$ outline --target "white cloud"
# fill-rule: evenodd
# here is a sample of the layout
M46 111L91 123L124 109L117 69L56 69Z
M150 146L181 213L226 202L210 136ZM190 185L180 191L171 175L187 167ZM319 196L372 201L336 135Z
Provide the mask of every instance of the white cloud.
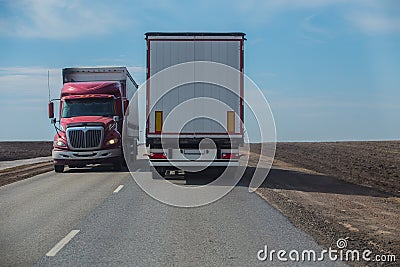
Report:
M0 102L6 101L2 104L6 104L10 97L13 98L28 99L32 100L37 99L42 99L43 101L47 101L48 91L48 70L49 72L49 81L51 92L51 97L55 98L59 96L62 85L62 68L47 68L39 66L32 66L30 67L0 67L0 84L2 85L0 88L0 94L8 96L1 99ZM145 68L140 66L133 66L131 67L127 67L129 71L136 81L140 82L139 78L144 77Z
M386 16L382 14L362 13L357 12L350 14L347 18L353 25L355 27L363 32L370 34L375 34L396 33L400 33L400 18L396 17L392 17Z
M56 68L45 68L37 66L32 66L28 67L0 67L0 78L1 76L10 75L47 75L48 70L49 71L53 72L56 71L60 71L60 69Z
M274 0L266 1L252 0L247 1L239 1L237 2L241 10L246 11L261 9L275 12L288 10L293 9L311 8L318 7L331 6L331 5L344 3L349 1L343 0L327 0L323 1L319 0L299 0L295 1L289 0Z
M5 125L10 125L13 127L5 127L1 132L0 140L50 140L53 134L53 130L47 118L47 109L48 95L47 76L48 68L36 66L30 67L0 67L0 114L3 114L3 118ZM61 80L61 69L50 68L50 77L51 97L55 98L59 96Z
M264 21L264 22L274 16L290 11L304 9L318 8L329 7L334 5L341 4L347 2L346 0L327 0L323 1L319 0L298 0L294 1L290 0L274 0L266 1L250 0L248 1L237 1L236 3L239 11L247 15L246 19L249 19L258 22Z
M47 101L48 89L47 78L49 70L49 78L51 91L53 98L59 94L59 89L62 83L61 73L61 69L55 68L50 69L37 66L33 66L31 67L0 67L0 84L3 84L0 88L0 94L8 96L6 97L2 97L2 101L4 101L6 105L10 98L35 99L43 99L43 101Z
M325 43L326 39L330 38L331 34L326 27L322 27L320 21L319 24L317 18L321 17L323 16L318 16L314 14L307 17L302 21L302 28L303 32L301 35L301 40L306 43L311 44L320 44Z
M243 17L246 17L246 22L257 26L264 25L270 21L273 17L289 13L295 11L302 11L319 12L325 9L335 8L339 14L338 18L343 20L360 32L372 34L391 33L400 33L400 19L398 15L400 8L398 1L393 1L355 0L351 1L345 0L328 0L324 1L318 0L299 0L295 1L289 0L274 0L266 1L250 0L248 1L240 1L236 2L236 6ZM314 21L316 15L312 15L303 20L301 27L309 34L304 34L303 39L315 43L323 42L320 37L329 37L331 33Z
M316 26L316 24L314 24L313 20L316 16L317 15L312 15L307 17L306 17L303 22L303 27L306 31L318 34L326 34L327 32L328 31L320 26Z
M105 6L103 2L99 1L89 2L90 1L64 0L26 0L22 1L16 1L8 4L8 8L14 13L19 15L3 18L0 22L0 31L5 34L29 38L65 39L82 36L89 36L106 34L124 26L128 25L133 22L126 19L122 20L116 10L111 6Z

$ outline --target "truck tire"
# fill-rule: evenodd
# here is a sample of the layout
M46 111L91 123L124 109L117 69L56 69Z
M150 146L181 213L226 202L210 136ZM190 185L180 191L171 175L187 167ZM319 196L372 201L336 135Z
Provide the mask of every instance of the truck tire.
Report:
M62 173L64 170L64 165L54 165L54 171L57 173Z
M152 177L153 179L157 179L164 178L166 174L166 169L162 167L153 167L154 169L152 171Z

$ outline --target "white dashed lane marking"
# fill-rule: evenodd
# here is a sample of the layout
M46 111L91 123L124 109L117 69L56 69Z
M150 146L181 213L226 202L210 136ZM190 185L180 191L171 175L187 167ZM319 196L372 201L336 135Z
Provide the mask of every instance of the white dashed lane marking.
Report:
M77 233L79 233L80 230L73 230L62 239L48 252L47 252L46 256L51 257L55 256Z
M120 185L112 192L114 193L118 193L124 186L125 185Z

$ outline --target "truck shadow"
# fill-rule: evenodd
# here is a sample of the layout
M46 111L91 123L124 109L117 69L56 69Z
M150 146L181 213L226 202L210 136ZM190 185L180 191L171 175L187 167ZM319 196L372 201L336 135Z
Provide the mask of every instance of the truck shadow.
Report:
M120 170L114 170L112 166L100 165L98 166L91 166L79 168L66 168L64 172L67 173L95 173L114 172L129 172L129 170L125 167L124 167Z
M127 166L123 166L121 170L116 170L110 165L90 165L85 167L79 168L66 168L64 172L69 173L93 173L100 172L98 173L109 172L115 172L128 173L130 172ZM140 169L142 171L150 171L148 160L144 159L138 159L140 160L135 160L134 164L131 165L131 170L136 170Z
M389 198L390 197L398 197L397 195L380 191L376 189L365 186L355 184L341 180L335 177L317 174L313 174L297 171L272 168L264 181L259 188L264 188L280 190L287 190L335 194L364 196ZM167 180L178 185L186 186L202 186L217 180L223 172L223 170L213 170L197 173L186 173L185 176L168 176ZM124 167L119 171L113 170L111 166L100 165L82 168L66 168L65 173L89 173L120 172L129 173L128 167ZM242 176L236 186L248 188L256 170L256 167L246 167ZM217 186L230 186L234 173L229 173L213 185ZM147 160L139 160L134 168L144 172L150 172ZM259 169L266 174L267 169Z
M293 190L307 192L312 192L336 194L381 197L395 197L396 195L389 193L380 191L376 189L347 182L334 177L323 175L311 174L302 172L272 168L267 177L259 188L264 188L286 190ZM186 175L186 185L205 185L217 179L219 173L214 173L214 175L194 174ZM255 167L247 167L244 172L244 174L236 186L243 187L249 187L250 182L256 169ZM216 185L229 185L229 181L225 183L219 183Z

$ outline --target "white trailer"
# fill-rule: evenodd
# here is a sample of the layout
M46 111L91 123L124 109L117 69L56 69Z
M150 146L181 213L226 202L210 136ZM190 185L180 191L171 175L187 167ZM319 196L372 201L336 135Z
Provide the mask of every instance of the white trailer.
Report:
M149 155L151 164L161 174L171 168L203 166L215 167L238 166L239 156L238 148L243 142L243 121L244 117L243 94L243 76L239 75L233 80L234 88L228 89L208 82L192 82L173 88L160 97L159 86L171 84L171 80L182 78L183 72L159 78L156 82L151 81L147 83L146 134L146 144L151 147ZM245 33L170 33L150 32L146 34L147 48L147 81L154 75L170 67L183 63L192 63L194 68L203 66L204 62L214 62L226 65L236 70L239 74L243 73L244 61L243 63ZM163 124L169 114L183 102L203 98L214 99L224 104L217 107L210 105L197 106L185 113L190 113L193 119L177 130ZM200 142L205 139L211 139L215 146L201 148ZM211 113L217 122L202 115ZM201 157L210 152L212 157Z

